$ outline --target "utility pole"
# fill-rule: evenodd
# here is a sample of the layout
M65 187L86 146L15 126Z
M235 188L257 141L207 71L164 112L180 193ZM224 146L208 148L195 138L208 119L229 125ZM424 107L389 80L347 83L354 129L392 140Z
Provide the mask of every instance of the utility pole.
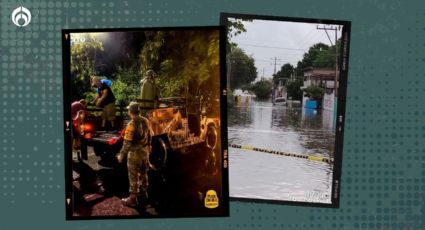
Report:
M272 80L272 102L274 106L275 104L275 100L276 88L274 79L276 75L276 70L277 62L278 60L280 61L281 59L278 59L275 55L274 60L274 72ZM273 66L273 63L271 63L272 64ZM272 59L273 61L273 58Z
M274 63L271 63L271 65L274 65L274 70L273 78L272 78L273 80L272 80L274 86L275 81L274 83L274 76L276 75L276 71L277 61L279 61L282 59L277 59L276 55L273 59L272 57L271 60L274 60Z
M227 91L230 92L230 85L231 69L231 59L229 54L227 57Z
M227 56L226 58L227 64L226 62L227 66L227 92L230 92L230 85L231 69L231 58L230 56L232 52L232 48L233 47L229 46L230 52L225 56Z
M276 73L277 60L278 61L282 60L281 59L277 59L277 57L275 57L271 59L274 60L274 64L272 62L272 65L274 65L274 76Z
M338 27L337 26L321 27L321 29L318 25L317 28L319 30L324 30L332 46L333 46L331 39L327 31L329 30L333 30L335 33L335 71L334 89L334 93L336 99L337 98L338 88L337 88L339 76L338 78L338 54L337 39L337 35Z

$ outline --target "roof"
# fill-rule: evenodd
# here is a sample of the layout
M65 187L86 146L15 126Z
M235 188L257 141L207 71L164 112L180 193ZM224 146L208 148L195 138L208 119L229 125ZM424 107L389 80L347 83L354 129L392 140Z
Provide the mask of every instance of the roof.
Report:
M309 68L304 72L304 76L309 76L313 78L319 78L323 80L334 80L335 78L335 69L333 68Z

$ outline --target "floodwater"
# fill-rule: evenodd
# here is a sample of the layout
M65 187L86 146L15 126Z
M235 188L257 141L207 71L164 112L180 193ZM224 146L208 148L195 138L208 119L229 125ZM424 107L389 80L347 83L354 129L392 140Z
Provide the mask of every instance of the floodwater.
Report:
M229 144L246 145L291 153L329 157L333 157L334 141L334 130L333 111L314 110L301 108L300 105L285 106L277 105L273 106L271 102L243 99L233 106L228 108L228 130ZM230 197L288 201L297 201L321 203L331 203L332 175L333 166L327 163L273 154L235 148L229 148Z

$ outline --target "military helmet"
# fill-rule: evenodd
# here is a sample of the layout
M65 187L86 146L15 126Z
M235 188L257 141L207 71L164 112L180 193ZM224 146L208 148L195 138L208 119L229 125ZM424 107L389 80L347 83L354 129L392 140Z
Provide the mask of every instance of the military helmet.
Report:
M127 110L128 109L130 113L135 114L139 114L140 110L139 109L139 104L136 102L129 102L131 103L127 106Z

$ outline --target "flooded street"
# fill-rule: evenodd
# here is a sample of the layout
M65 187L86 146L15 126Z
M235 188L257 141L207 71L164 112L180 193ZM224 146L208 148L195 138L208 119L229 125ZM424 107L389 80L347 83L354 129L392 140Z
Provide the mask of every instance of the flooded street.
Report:
M333 111L319 111L301 108L300 105L287 106L277 105L273 106L270 101L241 100L239 103L228 109L228 130L229 144L246 145L297 154L332 157L334 145ZM328 163L241 149L229 148L230 166L230 196L234 197L292 201L300 201L324 203L331 203L332 166Z

